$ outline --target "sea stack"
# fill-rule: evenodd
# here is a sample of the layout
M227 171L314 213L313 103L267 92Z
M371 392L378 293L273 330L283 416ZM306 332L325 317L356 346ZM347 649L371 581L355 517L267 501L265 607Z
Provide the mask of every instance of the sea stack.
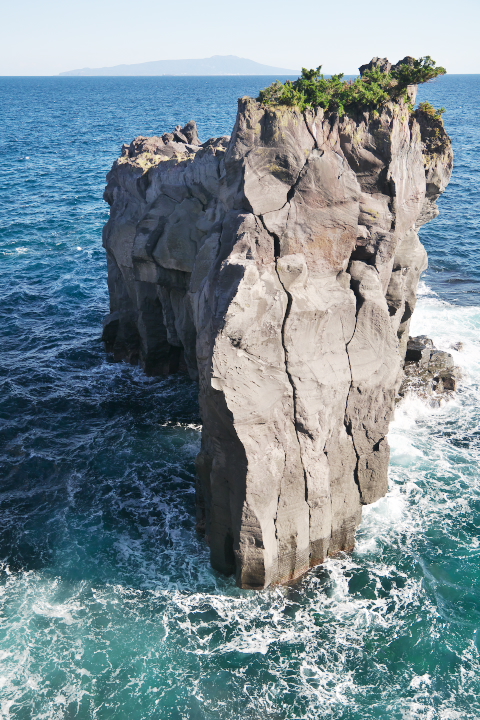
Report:
M198 527L204 531L214 569L235 574L241 588L260 588L290 581L337 552L352 550L363 507L386 494L389 448L386 437L400 383L419 277L428 264L418 233L419 228L437 215L436 201L450 180L453 158L451 143L439 117L410 105L416 88L409 88L410 97L388 102L378 109L342 115L319 108L275 107L247 97L240 99L232 137L214 138L200 145L194 121L161 137L140 137L127 145L109 173L105 198L112 208L104 232L111 306L103 331L107 348L117 359L140 363L148 374L170 373L184 367L198 383L203 426L197 489Z

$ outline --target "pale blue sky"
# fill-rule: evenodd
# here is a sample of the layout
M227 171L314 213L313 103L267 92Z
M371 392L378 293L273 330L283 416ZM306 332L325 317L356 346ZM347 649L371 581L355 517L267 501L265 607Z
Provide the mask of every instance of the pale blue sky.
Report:
M232 54L272 65L294 69L322 64L326 73L337 72L356 73L359 65L377 55L396 61L408 54L417 57L427 54L432 56L451 73L480 73L480 0L305 0L299 3L288 0L240 0L230 3L213 0L196 1L128 0L3 0L1 14L0 75L50 75L73 69L135 63L165 59L196 58Z

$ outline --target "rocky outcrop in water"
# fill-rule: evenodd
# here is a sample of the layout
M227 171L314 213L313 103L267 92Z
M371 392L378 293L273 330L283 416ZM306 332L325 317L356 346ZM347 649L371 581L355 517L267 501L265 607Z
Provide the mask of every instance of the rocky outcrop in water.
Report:
M428 263L417 229L437 214L435 201L448 183L452 167L451 145L442 123L400 101L386 105L381 111L340 118L333 112L265 106L250 98L241 98L233 134L200 144L194 122L161 137L135 139L122 153L109 174L105 198L112 208L103 236L107 252L111 311L105 322L104 339L116 358L140 363L147 373L170 373L183 366L199 383L203 433L199 457L197 499L199 527L204 529L215 569L236 573L239 586L256 588L291 580L336 552L352 549L363 504L374 502L386 493L389 448L386 436L400 382L419 276Z
M453 357L450 353L438 350L431 339L425 336L418 336L408 339L404 368L404 376L399 391L399 398L405 397L408 393L412 393L426 400L433 406L437 406L456 391L461 377L460 367L455 366ZM460 342L452 349L461 350L462 346Z

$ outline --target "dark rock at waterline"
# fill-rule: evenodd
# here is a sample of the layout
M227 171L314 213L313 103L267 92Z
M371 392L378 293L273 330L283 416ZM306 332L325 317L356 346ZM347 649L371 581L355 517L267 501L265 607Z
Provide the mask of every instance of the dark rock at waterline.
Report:
M404 377L398 394L399 399L411 392L429 401L430 404L439 404L443 398L450 396L457 388L461 376L460 369L454 365L454 361L451 354L435 348L432 340L425 336L409 337L407 346L404 369ZM454 349L459 349L462 343L458 343Z
M415 362L421 365L428 363L432 351L434 347L432 340L425 336L417 336L408 340L405 358L406 362Z
M117 359L139 362L149 374L170 373L184 366L198 383L203 426L197 489L198 526L205 532L215 569L236 573L239 586L257 588L291 580L331 555L353 548L363 506L386 494L389 453L387 434L401 380L418 280L428 263L417 229L437 214L436 200L449 182L453 158L450 141L442 125L431 130L427 116L418 117L402 99L353 118L317 109L265 106L250 98L241 98L232 137L215 138L200 145L193 122L161 137L138 138L126 146L109 174L105 197L112 209L103 233L107 252L111 313L105 321L104 342ZM428 367L442 361L433 349L411 348ZM437 385L449 380L436 369Z

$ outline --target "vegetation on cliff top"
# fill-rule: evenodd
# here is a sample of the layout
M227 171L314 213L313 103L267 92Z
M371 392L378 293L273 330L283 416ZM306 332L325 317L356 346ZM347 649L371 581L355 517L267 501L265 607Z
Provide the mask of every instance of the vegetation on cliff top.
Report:
M437 120L442 120L442 115L447 111L444 107L436 109L430 102L426 101L419 104L418 108L420 111Z
M316 69L302 69L302 75L295 81L288 80L284 83L277 81L260 92L258 100L267 105L283 105L299 107L302 111L308 107L318 107L336 112L341 116L364 110L378 109L389 101L403 99L409 103L408 86L426 82L446 73L445 68L436 66L436 62L429 56L418 59L408 57L393 67L388 63L387 68L375 66L364 70L362 75L353 81L345 80L343 73L327 78L321 73L321 65Z

